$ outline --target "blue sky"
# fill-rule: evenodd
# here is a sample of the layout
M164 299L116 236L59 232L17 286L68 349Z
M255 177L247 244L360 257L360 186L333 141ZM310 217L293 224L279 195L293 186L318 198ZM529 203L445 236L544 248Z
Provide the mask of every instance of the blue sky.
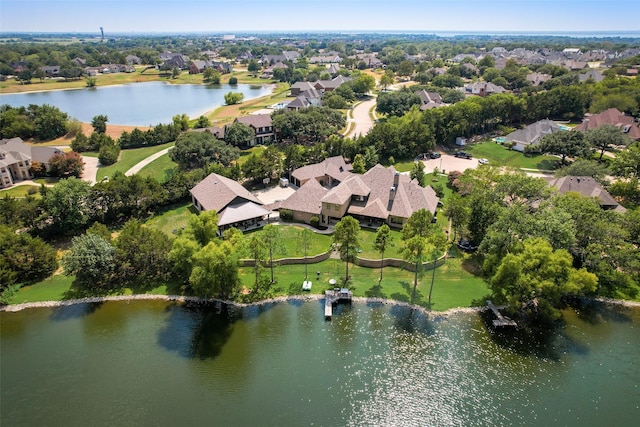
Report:
M363 0L224 0L24 0L0 0L0 32L99 32L99 27L104 27L105 33L182 32L209 32L308 31L419 31L428 33L442 31L536 31L555 32L578 31L640 31L640 0Z

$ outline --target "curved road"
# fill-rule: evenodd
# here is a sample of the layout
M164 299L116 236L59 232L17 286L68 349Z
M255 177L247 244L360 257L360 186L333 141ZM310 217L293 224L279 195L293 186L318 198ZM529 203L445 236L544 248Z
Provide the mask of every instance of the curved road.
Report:
M354 138L360 135L364 136L372 129L375 123L370 114L370 110L376 106L376 98L372 97L356 105L351 111L351 119L348 119L348 123L355 123L355 126L350 127L350 130L344 135L345 137Z

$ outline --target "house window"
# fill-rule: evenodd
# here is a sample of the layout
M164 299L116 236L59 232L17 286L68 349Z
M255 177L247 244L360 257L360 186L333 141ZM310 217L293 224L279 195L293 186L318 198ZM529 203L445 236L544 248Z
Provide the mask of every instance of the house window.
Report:
M337 204L334 205L334 210L337 211L339 210L339 205Z

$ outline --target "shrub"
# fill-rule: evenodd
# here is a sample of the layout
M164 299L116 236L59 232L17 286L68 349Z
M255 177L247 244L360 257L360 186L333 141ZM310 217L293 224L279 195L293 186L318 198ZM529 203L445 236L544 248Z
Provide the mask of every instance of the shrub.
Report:
M444 188L442 184L438 183L432 185L432 187L436 194L438 198L442 198L444 195Z
M230 85L236 85L238 82L237 78L235 77L230 77L229 82Z
M100 148L98 158L102 166L106 166L114 164L118 159L120 152L120 146L116 143L109 143L105 144Z
M310 225L316 228L320 227L319 226L319 222L320 222L318 217L316 216L312 216L310 219Z
M293 220L293 213L291 210L285 209L280 209L279 211L280 219L284 221L289 221Z

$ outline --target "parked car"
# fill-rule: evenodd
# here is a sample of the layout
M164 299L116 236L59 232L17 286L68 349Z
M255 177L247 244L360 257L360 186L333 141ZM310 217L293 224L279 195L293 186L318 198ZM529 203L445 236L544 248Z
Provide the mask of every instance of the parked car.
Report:
M431 152L433 153L429 153L429 157L432 159L437 159L441 157L441 154L436 152Z
M464 151L459 151L455 153L454 152L454 156L458 158L472 159L472 155Z
M487 164L489 163L488 159L484 158L482 158L478 160L479 164Z
M476 245L472 242L466 239L460 238L457 244L457 245L460 249L466 252L472 252L478 249L478 246Z

